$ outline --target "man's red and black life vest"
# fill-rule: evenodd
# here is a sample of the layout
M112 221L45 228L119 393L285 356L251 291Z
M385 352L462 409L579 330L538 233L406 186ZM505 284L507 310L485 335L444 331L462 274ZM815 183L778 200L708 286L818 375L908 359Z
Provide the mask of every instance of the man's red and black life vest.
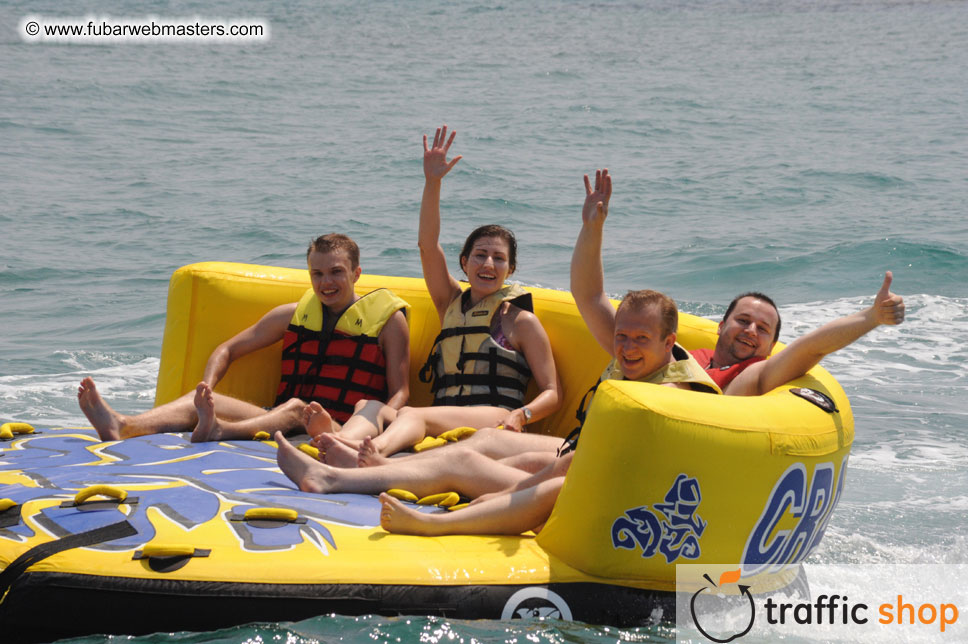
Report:
M343 423L353 414L355 403L364 399L387 400L386 360L378 341L381 330L392 315L399 310L409 311L409 304L386 289L379 289L361 297L344 311L334 325L313 290L309 289L300 300L283 338L281 378L275 405L295 397L307 402L315 401L321 404L337 422Z
M689 351L703 367L708 374L716 383L723 390L744 370L749 366L766 359L763 357L752 357L729 366L721 367L710 367L712 358L714 354L714 349L696 349Z

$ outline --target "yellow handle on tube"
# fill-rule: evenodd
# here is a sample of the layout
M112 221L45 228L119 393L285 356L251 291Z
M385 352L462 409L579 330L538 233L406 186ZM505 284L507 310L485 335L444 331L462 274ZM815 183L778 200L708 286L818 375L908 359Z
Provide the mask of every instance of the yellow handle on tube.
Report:
M34 432L34 427L28 423L20 422L7 422L0 425L0 435L6 436L7 433L14 434L28 434Z
M409 491L401 489L394 488L386 491L387 494L401 500L411 502L415 502L419 499L416 495Z
M434 494L422 498L417 501L417 505L435 505L443 507L449 507L458 503L460 498L458 493L454 492L446 492L444 493Z
M298 518L298 512L292 509L269 507L261 507L257 508L249 508L244 514L244 520L274 520L292 522Z
M320 451L319 449L307 443L301 444L296 448L305 453L314 459L318 460Z
M142 550L143 556L147 558L157 558L176 557L193 556L195 553L195 547L187 544L153 544L149 543L144 546Z
M90 498L98 495L112 497L121 502L125 501L128 495L126 490L113 486L104 484L95 484L79 491L75 496L74 501L75 505L79 505Z

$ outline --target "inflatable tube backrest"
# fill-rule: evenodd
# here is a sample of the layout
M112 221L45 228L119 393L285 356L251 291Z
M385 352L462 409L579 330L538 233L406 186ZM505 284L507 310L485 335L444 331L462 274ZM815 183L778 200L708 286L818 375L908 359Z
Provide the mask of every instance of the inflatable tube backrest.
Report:
M567 564L594 576L649 582L660 588L673 589L676 563L742 564L744 575L764 572L803 560L819 542L841 492L847 457L853 438L853 418L844 392L826 372L818 370L790 385L811 386L833 398L839 410L831 414L791 393L787 386L760 397L733 397L704 394L637 382L607 381L598 388L582 431L582 437L551 517L538 536L538 544Z
M176 269L170 281L166 321L155 404L164 404L193 389L202 377L208 357L217 345L249 326L275 306L298 301L310 284L307 270L223 262L203 262ZM563 403L559 411L529 427L530 431L565 437L577 425L575 413L584 393L594 384L610 358L589 333L569 292L532 287L525 287L533 295L534 311L548 333L563 389ZM360 296L377 288L387 287L410 305L410 405L423 406L432 404L430 385L419 381L418 374L441 327L423 279L362 274L355 289ZM215 390L264 406L273 404L279 381L281 342L237 360ZM688 349L715 345L716 322L680 313L678 342ZM533 399L536 389L533 380L525 399Z
M205 262L182 267L175 272L170 281L166 322L155 404L168 402L193 389L201 378L209 355L222 342L254 323L275 306L298 301L310 285L307 270L221 262ZM237 360L216 388L218 392L267 406L273 403L279 381L281 342ZM364 274L357 283L356 292L361 295L382 287L389 288L411 306L411 381L416 382L414 361L433 339L436 314L422 280L411 278L385 277ZM422 404L419 390L413 398L414 404ZM422 398L429 404L429 393ZM428 314L433 325L427 326Z

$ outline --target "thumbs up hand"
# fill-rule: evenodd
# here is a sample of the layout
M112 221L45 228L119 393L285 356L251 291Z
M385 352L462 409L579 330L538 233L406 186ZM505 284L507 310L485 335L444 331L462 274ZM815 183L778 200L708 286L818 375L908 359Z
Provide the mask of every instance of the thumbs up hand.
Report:
M872 310L877 324L897 325L903 322L905 309L902 297L891 292L890 288L893 278L892 271L887 271L880 289L876 295L872 306Z

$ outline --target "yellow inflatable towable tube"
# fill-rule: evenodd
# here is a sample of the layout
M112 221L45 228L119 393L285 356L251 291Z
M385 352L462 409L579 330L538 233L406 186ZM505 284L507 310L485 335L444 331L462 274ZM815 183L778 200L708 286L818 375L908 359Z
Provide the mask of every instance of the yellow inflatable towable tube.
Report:
M0 632L32 633L41 641L108 630L119 633L209 629L252 620L300 619L324 613L437 614L455 618L507 619L538 616L626 626L648 623L656 610L674 602L677 563L728 565L740 568L744 578L802 562L819 544L842 491L853 430L852 410L842 389L826 371L817 366L804 377L759 397L725 397L635 382L605 381L594 396L574 459L551 517L538 535L421 537L388 534L379 527L379 503L374 496L309 494L299 491L277 470L273 441L228 441L192 444L186 435L161 434L102 444L93 431L47 429L0 442ZM195 388L211 350L279 304L298 301L309 285L306 270L211 262L182 267L172 276L156 401L160 405ZM575 409L609 359L588 332L569 293L527 287L550 338L564 393L563 409L527 429L563 437L575 427ZM430 389L416 377L440 329L437 315L422 279L362 275L357 292L387 287L411 306L411 405L430 404ZM259 404L271 405L278 387L281 346L276 344L235 362L216 390ZM681 313L678 340L687 349L713 347L716 323ZM44 615L51 605L70 607L70 619L51 620ZM443 488L429 502L448 504L458 501ZM429 512L447 512L443 507L413 506ZM112 605L112 618L104 619L103 606Z

